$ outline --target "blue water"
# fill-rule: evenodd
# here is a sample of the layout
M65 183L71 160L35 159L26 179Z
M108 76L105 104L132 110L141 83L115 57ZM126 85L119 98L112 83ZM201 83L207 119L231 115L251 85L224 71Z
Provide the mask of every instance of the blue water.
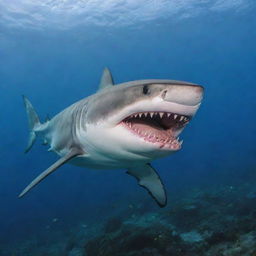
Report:
M1 109L0 200L0 244L12 243L38 232L54 218L60 218L65 226L72 225L78 218L104 218L105 214L111 215L120 205L147 200L152 210L157 212L161 211L142 189L138 187L135 181L123 172L117 171L97 171L65 165L22 199L16 198L21 190L37 175L57 159L53 153L47 152L47 148L38 142L26 156L23 152L28 138L27 121L21 95L27 95L43 120L48 115L53 116L72 103L97 91L102 70L106 66L110 68L116 83L132 80L156 78L161 78L189 81L203 85L205 89L205 95L202 105L195 118L182 134L184 141L182 150L174 155L152 163L162 178L168 192L168 207L172 205L172 195L179 191L206 187L213 184L230 185L245 182L247 176L256 170L256 125L255 116L256 102L255 98L256 92L255 74L256 68L256 29L255 4L251 2L246 8L238 7L217 12L209 11L206 6L203 12L187 18L177 18L165 15L143 21L134 21L128 25L81 24L73 27L61 29L53 24L39 29L23 26L9 26L2 21L0 28L0 105Z

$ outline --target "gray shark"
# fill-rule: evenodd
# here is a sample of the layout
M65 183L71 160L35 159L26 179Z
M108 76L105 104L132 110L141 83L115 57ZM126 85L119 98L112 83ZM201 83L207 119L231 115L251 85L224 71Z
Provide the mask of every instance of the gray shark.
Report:
M113 79L109 69L105 68L101 80L99 89L96 93L73 104L45 123L41 123L37 114L29 100L24 96L24 102L29 121L30 135L26 153L30 150L38 136L42 138L44 144L49 145L49 150L57 153L61 158L43 172L26 187L18 197L21 197L58 168L67 162L77 166L101 169L126 169L127 173L135 177L138 181L139 185L147 189L149 193L156 201L160 207L164 207L167 202L165 189L159 176L150 163L152 160L167 156L179 150L182 144L178 136L196 113L201 103L203 95L203 87L199 85L181 81L169 80L138 80L114 85Z

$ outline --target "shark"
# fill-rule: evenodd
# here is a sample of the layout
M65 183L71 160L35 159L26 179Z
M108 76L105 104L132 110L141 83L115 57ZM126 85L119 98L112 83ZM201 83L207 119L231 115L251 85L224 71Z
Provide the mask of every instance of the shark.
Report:
M154 79L132 81L116 84L109 69L105 68L101 78L99 88L97 92L71 105L52 118L42 123L28 98L23 96L24 103L28 119L30 133L26 153L31 149L37 137L42 138L44 144L49 146L48 151L54 152L59 156L58 160L38 176L20 193L19 197L23 197L30 190L60 167L66 163L82 167L98 169L126 169L128 174L136 178L139 185L146 189L160 207L166 206L167 202L166 190L160 177L151 164L153 160L167 156L180 150L183 141L178 138L184 128L189 124L199 108L203 98L204 88L200 85L182 81Z

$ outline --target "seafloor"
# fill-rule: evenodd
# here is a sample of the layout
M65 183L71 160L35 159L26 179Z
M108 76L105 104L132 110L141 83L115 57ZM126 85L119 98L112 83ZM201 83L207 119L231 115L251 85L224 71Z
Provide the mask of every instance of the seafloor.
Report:
M31 232L31 236L20 239L15 242L0 245L0 256L7 256L135 256L236 256L256 256L256 189L255 182L251 182L242 181L232 184L219 185L205 188L195 188L180 192L172 196L167 207L160 210L148 201L132 203L117 202L116 205L106 205L96 209L98 217L94 220L78 219L67 225L63 220L56 218L50 221L49 225L35 233Z

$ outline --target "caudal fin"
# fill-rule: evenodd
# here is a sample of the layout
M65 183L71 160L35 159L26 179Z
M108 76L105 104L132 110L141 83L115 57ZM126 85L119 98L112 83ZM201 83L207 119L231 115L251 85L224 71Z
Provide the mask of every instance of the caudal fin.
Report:
M29 127L30 131L29 137L28 144L25 150L25 153L27 153L32 147L35 141L36 137L35 129L41 124L39 118L30 101L23 95L23 99L26 111L28 118Z

